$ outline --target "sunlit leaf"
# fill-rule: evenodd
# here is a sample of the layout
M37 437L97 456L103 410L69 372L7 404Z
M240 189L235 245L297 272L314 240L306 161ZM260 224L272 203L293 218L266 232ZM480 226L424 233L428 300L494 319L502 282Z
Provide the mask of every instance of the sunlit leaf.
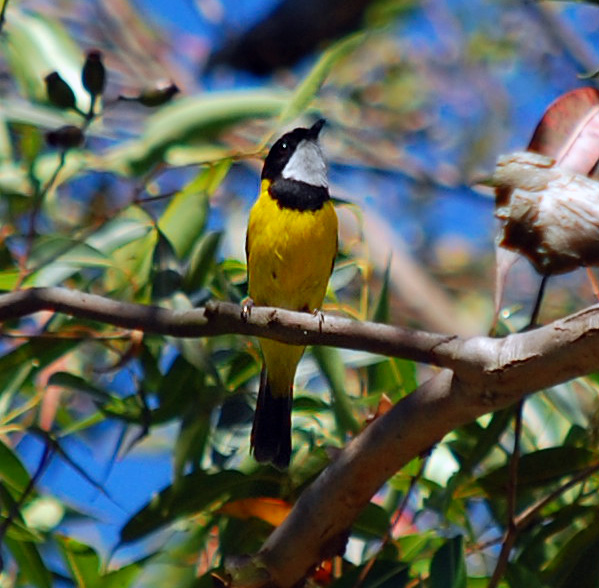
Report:
M221 183L231 166L231 160L226 160L217 164L206 167L182 190L172 199L158 222L158 226L172 244L179 257L183 258L187 256L204 231L210 206L210 198Z
M17 541L5 536L5 543L18 565L20 575L28 580L30 585L32 585L36 588L53 588L53 583L52 576L50 572L47 568L35 543L24 541Z
M24 491L30 481L30 477L26 469L19 458L10 447L3 443L0 438L0 474L2 482L10 488L17 499Z
M46 101L44 81L44 76L52 71L59 70L61 75L74 90L82 108L86 108L90 98L81 86L80 71L82 61L81 52L64 26L47 15L42 16L11 9L11 32L4 43L11 65L11 72L19 82L23 93L34 99Z
M342 39L338 41L325 51L310 72L296 89L292 97L287 103L279 116L278 126L282 126L294 119L305 110L313 99L333 68L342 58L346 57L353 51L363 42L367 35L361 32Z
M67 563L73 577L79 586L91 587L98 585L99 579L100 560L98 555L93 548L70 537L64 536L58 536L58 543L61 549L63 557Z
M293 506L280 499L268 497L257 497L255 498L247 498L229 502L222 506L218 512L225 515L241 519L247 519L251 517L259 518L275 527L280 525L284 521Z
M106 153L101 164L107 169L120 173L137 175L146 172L169 156L169 150L176 149L179 160L185 146L189 144L193 150L199 145L208 145L216 158L221 158L227 156L228 150L215 153L213 144L217 134L234 124L244 120L278 115L287 101L288 94L278 94L272 91L252 91L218 92L191 97L183 97L162 108L154 115L148 118L145 130L140 138L117 147Z
M347 395L345 387L345 378L346 376L345 365L342 360L340 352L336 348L321 346L314 346L311 351L314 358L317 362L327 381L331 389L334 401L333 408L335 414L336 422L342 436L349 432L356 434L360 429L360 426L353 413L351 403Z

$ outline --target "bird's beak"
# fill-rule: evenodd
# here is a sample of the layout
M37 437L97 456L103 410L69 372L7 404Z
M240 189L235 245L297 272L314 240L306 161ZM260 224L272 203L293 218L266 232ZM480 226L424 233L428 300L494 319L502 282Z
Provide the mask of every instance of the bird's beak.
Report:
M309 137L313 140L317 140L320 132L326 122L327 121L323 118L322 118L317 121L314 124L309 130Z

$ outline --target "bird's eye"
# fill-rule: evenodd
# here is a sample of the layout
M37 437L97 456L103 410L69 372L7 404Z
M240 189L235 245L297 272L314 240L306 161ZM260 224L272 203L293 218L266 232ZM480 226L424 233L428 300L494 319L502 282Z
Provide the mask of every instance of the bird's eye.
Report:
M287 149L288 147L288 143L285 141L281 143L281 148L283 149Z

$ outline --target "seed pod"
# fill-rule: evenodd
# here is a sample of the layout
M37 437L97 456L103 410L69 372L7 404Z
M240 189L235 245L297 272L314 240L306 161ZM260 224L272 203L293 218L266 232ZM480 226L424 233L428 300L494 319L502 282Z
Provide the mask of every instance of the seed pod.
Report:
M143 90L138 96L131 97L119 96L119 99L125 101L132 101L137 102L147 107L155 107L160 106L170 101L173 96L179 92L178 88L173 82L169 85L164 87L147 89Z
M62 78L58 72L54 71L46 76L45 79L47 95L50 102L55 106L62 109L72 108L76 109L76 101L74 92L66 81Z
M504 248L515 251L527 257L539 273L546 276L571 271L581 266L599 266L599 242L597 238L599 223L599 182L561 167L551 158L531 152L517 152L500 157L493 178L496 188L496 216L501 222L498 244Z
M46 141L50 146L66 150L72 148L80 147L83 144L84 138L83 132L80 128L73 125L67 125L46 133Z
M82 84L89 94L93 96L98 96L104 91L106 80L106 75L105 68L102 61L102 55L100 51L95 49L88 52L82 71Z

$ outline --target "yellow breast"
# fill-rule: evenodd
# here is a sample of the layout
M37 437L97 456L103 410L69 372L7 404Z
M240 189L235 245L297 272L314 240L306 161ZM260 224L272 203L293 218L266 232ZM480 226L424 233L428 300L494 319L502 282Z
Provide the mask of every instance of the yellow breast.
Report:
M262 183L261 195L251 210L248 228L247 250L248 256L249 294L256 305L276 306L293 310L315 310L321 306L337 249L338 221L331 201L326 201L321 209L314 211L283 208L268 194L268 180Z

